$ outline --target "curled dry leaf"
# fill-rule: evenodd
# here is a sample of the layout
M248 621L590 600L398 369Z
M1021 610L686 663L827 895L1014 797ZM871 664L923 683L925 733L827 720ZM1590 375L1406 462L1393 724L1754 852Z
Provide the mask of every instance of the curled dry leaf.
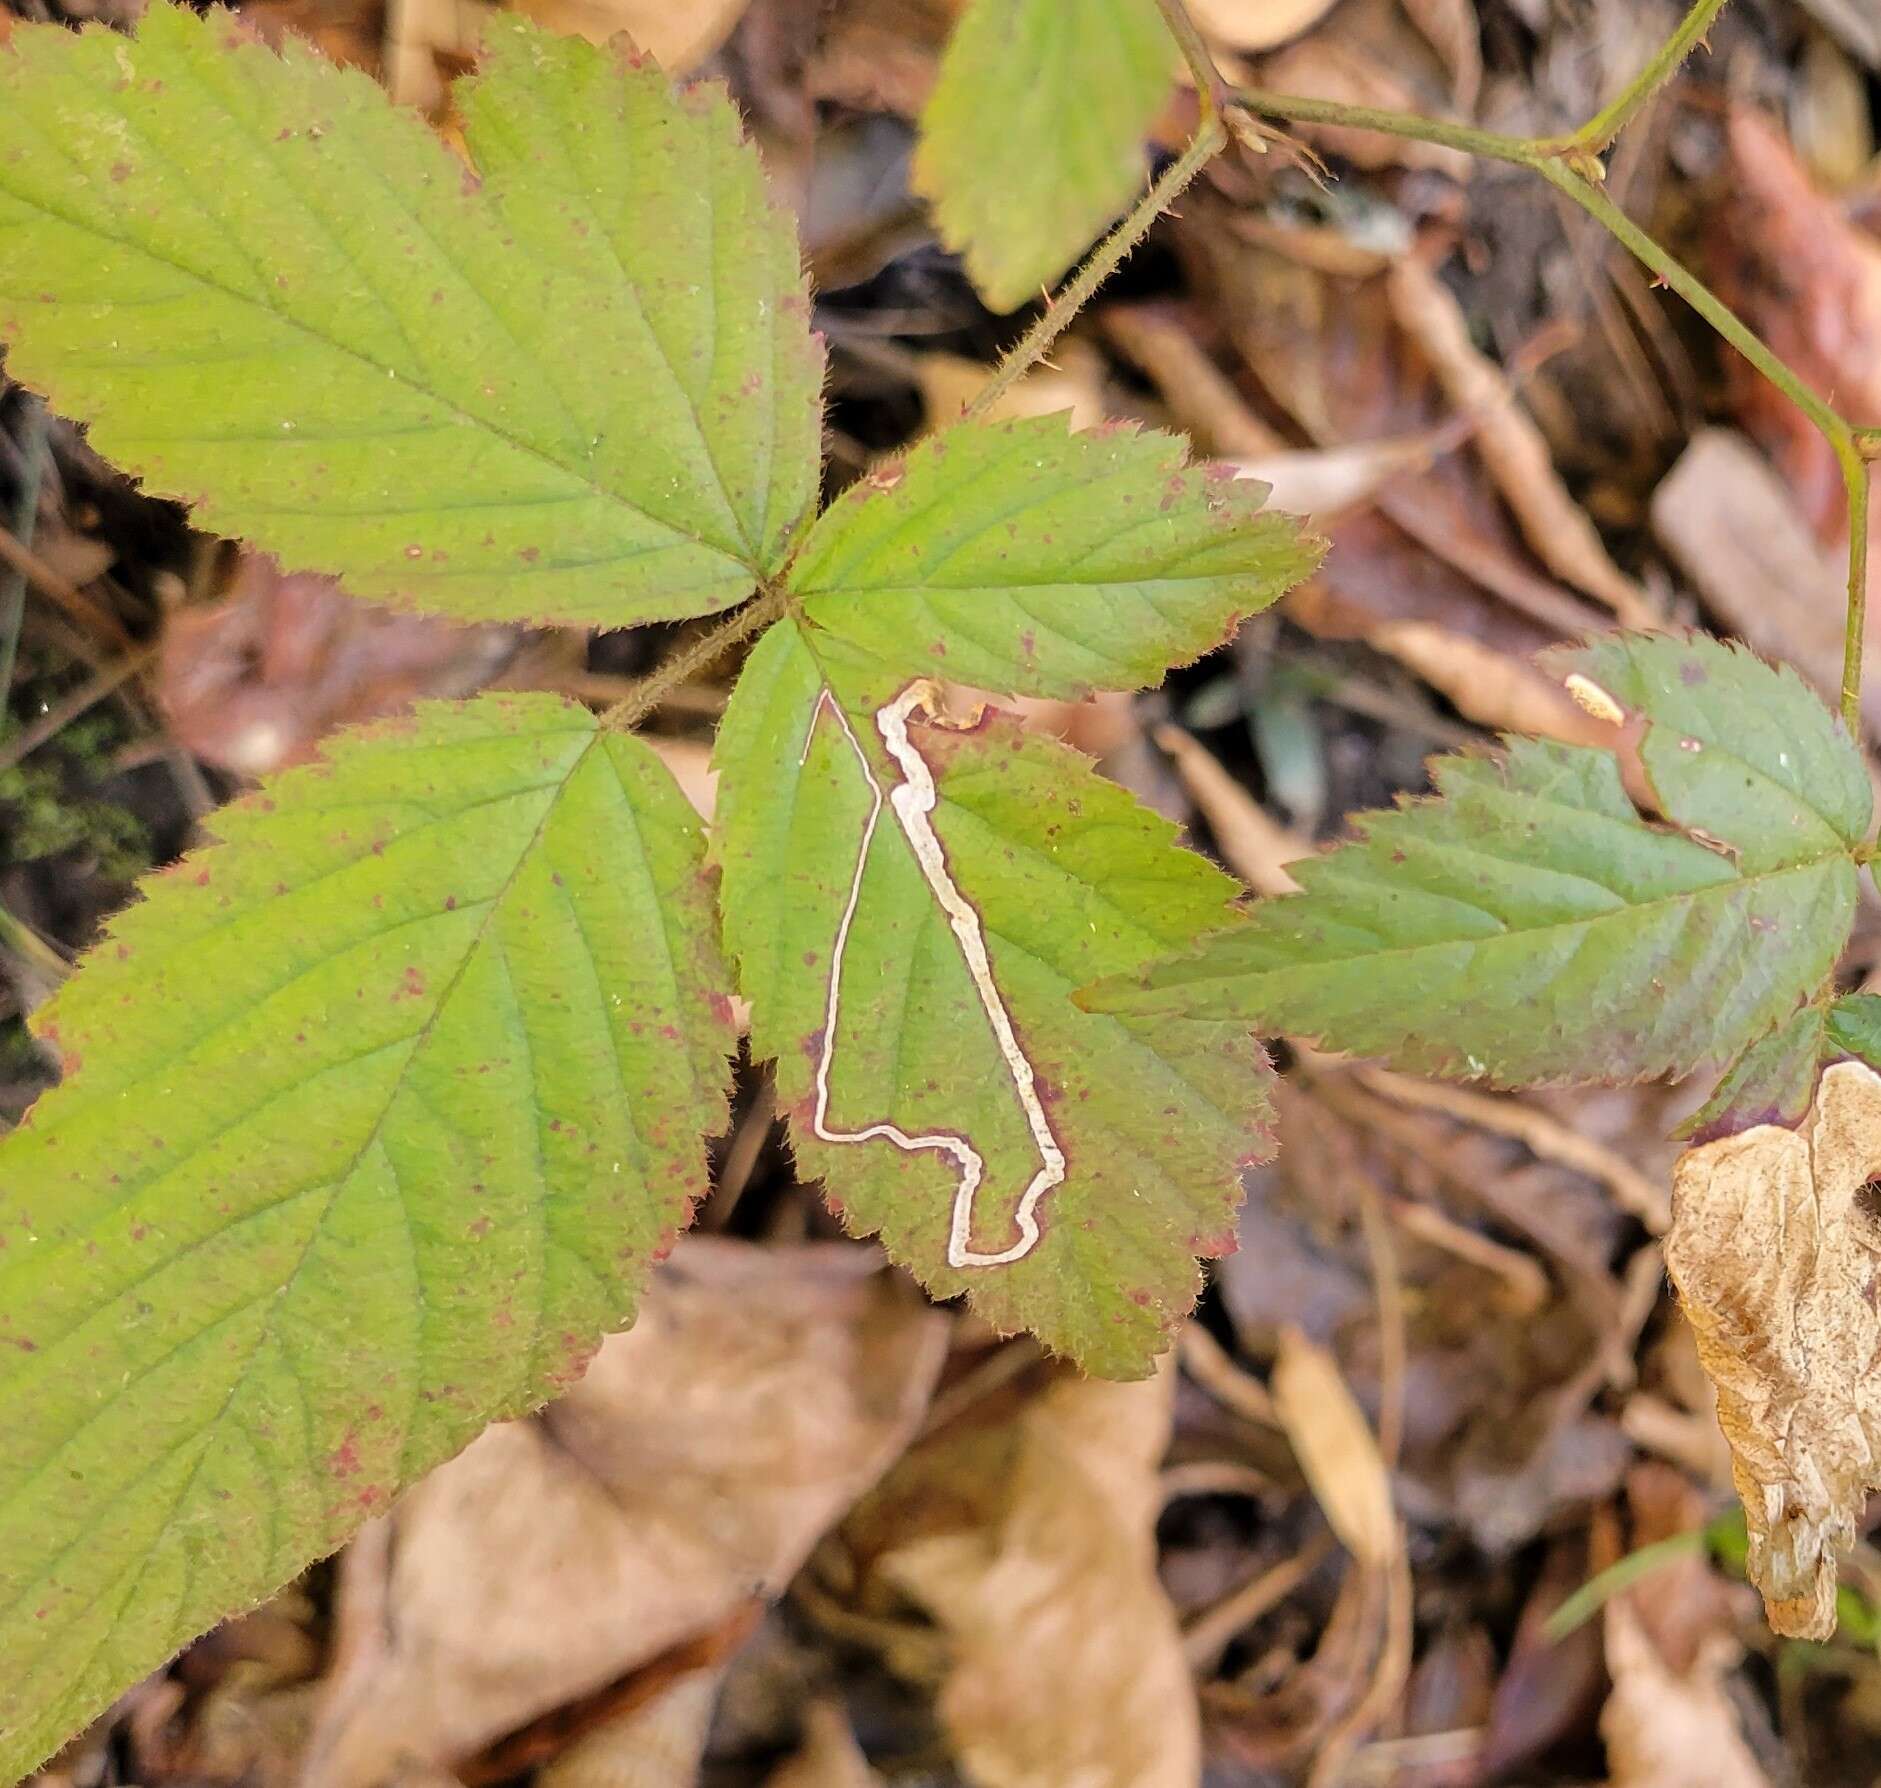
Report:
M1864 1064L1847 1060L1829 1068L1799 1129L1763 1124L1686 1152L1674 1172L1673 1226L1666 1244L1667 1265L1681 1293L1703 1364L1718 1389L1719 1411L1749 1529L1748 1569L1777 1632L1820 1640L1834 1632L1837 1561L1852 1545L1867 1492L1881 1483L1881 1308L1881 1226L1863 1192L1881 1165L1881 1076Z
M776 1249L691 1237L651 1285L635 1329L605 1344L583 1382L537 1419L497 1425L399 1505L385 1608L386 1653L361 1690L317 1729L304 1788L366 1788L404 1758L448 1764L715 1626L751 1597L778 1592L822 1533L899 1453L923 1412L944 1344L945 1321L877 1268L872 1251L841 1246Z

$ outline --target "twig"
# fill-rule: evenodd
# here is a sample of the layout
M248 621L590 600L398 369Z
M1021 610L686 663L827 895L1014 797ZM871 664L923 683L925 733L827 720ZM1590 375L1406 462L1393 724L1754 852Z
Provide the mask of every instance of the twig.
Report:
M1334 1549L1331 1535L1322 1531L1298 1553L1261 1572L1197 1615L1182 1633L1182 1648L1192 1670L1199 1673L1213 1669L1230 1643L1264 1614L1277 1606L1321 1566Z
M46 712L0 747L0 770L12 768L80 716L147 668L157 657L155 646L137 649L109 667Z
M1535 1155L1603 1183L1613 1195L1616 1203L1641 1221L1653 1234L1663 1234L1669 1225L1670 1212L1668 1192L1616 1152L1576 1132L1536 1106L1515 1100L1425 1081L1374 1067L1353 1070L1360 1083L1396 1102L1430 1110L1519 1141Z
M110 646L121 648L130 643L130 636L114 616L41 559L8 528L0 527L0 563L61 608L77 626L105 640Z
M22 477L10 530L23 547L30 549L33 540L47 449L45 411L38 397L26 394L19 438L23 456ZM10 565L5 576L0 578L0 731L6 730L5 702L13 680L19 635L23 620L26 582L24 567Z
M1266 1429L1280 1429L1281 1423L1268 1390L1259 1380L1239 1366L1201 1324L1192 1321L1183 1327L1178 1344L1180 1362L1190 1375L1214 1400L1232 1413Z

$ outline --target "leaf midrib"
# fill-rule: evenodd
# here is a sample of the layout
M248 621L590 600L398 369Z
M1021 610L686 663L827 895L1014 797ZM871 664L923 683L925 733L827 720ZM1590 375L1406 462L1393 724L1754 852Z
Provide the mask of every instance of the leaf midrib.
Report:
M1354 955L1296 960L1289 963L1255 969L1243 968L1211 975L1188 976L1180 984L1186 986L1308 969L1340 968L1464 945L1480 947L1614 922L1697 901L1722 893L1747 889L1839 862L1854 865L1850 852L1839 850L1823 852L1771 870L1710 883L1698 888L1646 902L1622 904L1603 913L1527 927L1507 927L1483 936L1450 938L1386 947ZM1274 939L1275 933L1258 927L1232 927L1217 938L1243 937L1252 943ZM1298 895L1286 895L1271 904L1275 908L1314 899L1311 888Z

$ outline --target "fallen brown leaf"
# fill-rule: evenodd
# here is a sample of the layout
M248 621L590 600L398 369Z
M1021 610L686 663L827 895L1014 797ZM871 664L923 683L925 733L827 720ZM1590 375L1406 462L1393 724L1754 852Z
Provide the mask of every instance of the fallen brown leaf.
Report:
M356 602L332 579L310 574L284 574L265 556L241 554L220 600L210 606L181 609L165 622L158 673L158 692L177 742L206 762L254 776L309 757L323 736L337 726L399 711L421 697L465 695L490 678L514 648L515 632L497 626L461 626L434 618L394 614Z
M1189 0L1189 10L1197 26L1209 40L1229 50L1256 51L1274 48L1307 31L1330 12L1336 0Z
M384 1653L317 1731L303 1788L364 1788L407 1758L443 1764L600 1687L725 1619L752 1596L778 1593L819 1536L899 1453L922 1415L944 1342L945 1320L876 1268L873 1252L844 1245L778 1249L696 1238L684 1241L649 1289L635 1329L606 1343L581 1384L537 1419L498 1425L420 1485L397 1509L383 1617Z
M1462 309L1448 288L1419 260L1408 258L1394 266L1386 281L1394 315L1427 357L1455 407L1473 421L1476 448L1532 548L1548 569L1606 605L1626 626L1650 628L1660 619L1642 590L1613 563L1593 524L1564 486L1541 431L1522 408L1503 371L1473 345Z
M1832 199L1817 190L1778 127L1750 108L1737 108L1729 117L1729 170L1719 204L1707 208L1716 286L1748 324L1813 388L1856 424L1881 424L1881 243L1850 221ZM1821 542L1835 552L1846 537L1846 495L1833 453L1811 422L1742 359L1727 357L1738 413L1748 431L1770 452Z
M1321 29L1270 56L1262 63L1261 84L1274 90L1342 103L1397 111L1444 112L1453 92L1452 72L1444 67L1429 38L1404 17L1396 0L1346 0ZM1470 160L1454 149L1341 125L1305 127L1298 134L1364 168L1406 167L1436 169L1462 181L1470 176Z
M651 54L668 73L682 74L696 67L726 42L750 0L603 0L513 0L518 11L553 30L603 43L622 31L640 50Z
M1860 1062L1841 1062L1823 1074L1814 1108L1798 1130L1763 1124L1686 1152L1676 1167L1666 1263L1681 1293L1703 1364L1718 1388L1720 1422L1732 1447L1734 1476L1749 1528L1748 1574L1764 1596L1768 1618L1777 1632L1821 1640L1834 1632L1837 1562L1852 1546L1867 1492L1881 1483L1881 1314L1874 1297L1881 1280L1881 1226L1864 1190L1881 1165L1881 1075Z
M807 1709L803 1744L798 1754L771 1774L765 1788L881 1788L882 1778L868 1764L840 1707L818 1702Z
M871 1582L924 1609L947 1637L950 1659L938 1710L962 1771L979 1788L1194 1788L1201 1771L1199 1716L1175 1614L1156 1575L1155 1526L1162 1499L1156 1473L1168 1440L1172 1375L1139 1383L1115 1385L1061 1374L1003 1419L958 1420L904 1460L843 1530Z
M1608 1751L1610 1788L1768 1788L1768 1780L1745 1745L1722 1680L1737 1658L1738 1648L1727 1634L1713 1634L1688 1672L1676 1672L1661 1657L1627 1596L1609 1602L1604 1622L1606 1661L1614 1684L1600 1716L1600 1730Z

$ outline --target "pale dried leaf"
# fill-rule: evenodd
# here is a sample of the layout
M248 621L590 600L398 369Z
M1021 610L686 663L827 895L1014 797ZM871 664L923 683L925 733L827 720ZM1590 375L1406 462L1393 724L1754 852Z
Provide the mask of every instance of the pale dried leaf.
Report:
M1395 658L1450 701L1467 718L1495 731L1527 734L1573 744L1613 747L1617 738L1615 727L1573 697L1558 678L1548 676L1529 659L1506 652L1492 644L1438 623L1408 620L1384 622L1367 635L1368 643Z
M694 1788L705 1750L723 1669L716 1665L682 1675L655 1698L581 1735L536 1777L536 1788Z
M1271 1381L1275 1408L1310 1487L1338 1538L1362 1565L1385 1568L1403 1544L1392 1507L1389 1478L1374 1435L1330 1353L1292 1326L1283 1330Z
M1613 1687L1600 1717L1600 1730L1609 1755L1609 1788L1768 1788L1767 1779L1744 1742L1721 1678L1735 1661L1737 1646L1724 1634L1708 1639L1689 1673L1677 1673L1663 1660L1626 1596L1609 1603L1605 1617L1606 1656Z
M1156 1472L1168 1440L1173 1379L1167 1368L1154 1379L1124 1385L1060 1376L998 1429L943 1434L898 1468L867 1515L889 1534L910 1536L878 1555L877 1571L931 1614L950 1640L952 1665L939 1699L939 1712L964 1775L979 1788L1194 1788L1201 1771L1199 1715L1175 1616L1156 1574L1155 1525L1161 1501Z
M1790 662L1828 701L1838 697L1842 670L1846 569L1843 554L1819 543L1790 486L1743 435L1728 429L1705 429L1697 433L1651 498L1653 529L1722 627L1762 655ZM1881 721L1881 692L1870 691L1863 705L1870 724ZM1870 650L1881 644L1881 612L1870 611L1867 634Z
M364 1788L402 1757L447 1763L553 1707L593 1690L721 1621L755 1594L776 1594L821 1534L900 1452L922 1415L944 1343L945 1320L876 1267L872 1251L836 1246L765 1250L737 1242L687 1238L650 1288L635 1329L606 1343L581 1384L536 1420L497 1425L398 1506L385 1620L392 1642L374 1677L315 1741L322 1762L303 1788Z
M1749 1575L1763 1594L1770 1623L1780 1633L1821 1640L1834 1632L1837 1563L1852 1545L1867 1492L1881 1483L1881 1379L1873 1370L1881 1348L1881 1314L1874 1297L1881 1280L1881 1226L1863 1194L1881 1166L1881 1075L1852 1060L1826 1070L1813 1109L1798 1130L1765 1124L1686 1152L1674 1171L1673 1222L1665 1252L1707 1371L1718 1388L1720 1422L1732 1447L1734 1476L1749 1526Z
M1407 438L1387 438L1329 447L1277 451L1231 461L1237 477L1257 480L1269 485L1271 507L1309 516L1327 516L1367 503L1392 477L1429 466L1433 449L1427 436Z
M637 48L652 55L667 72L680 75L696 67L726 42L750 0L514 0L515 9L553 30L602 44L623 31Z
M883 1778L870 1767L840 1707L821 1702L812 1705L805 1714L802 1746L798 1753L771 1774L765 1788L881 1788Z
M1614 564L1590 519L1566 491L1540 429L1521 407L1502 370L1474 346L1460 305L1450 291L1423 263L1408 258L1394 265L1387 282L1394 315L1426 356L1453 404L1473 421L1477 449L1532 548L1551 571L1605 604L1628 627L1653 628L1659 620L1646 595Z
M1090 429L1105 421L1104 379L1107 368L1102 355L1088 343L1072 339L1054 349L1052 364L1040 366L1010 387L987 412L988 421L1047 416L1068 411L1072 429ZM929 428L940 429L952 425L994 375L994 367L960 356L938 351L920 356L917 375Z
M1310 29L1331 10L1335 0L1189 0L1188 10L1205 37L1225 49L1248 52L1274 48Z

